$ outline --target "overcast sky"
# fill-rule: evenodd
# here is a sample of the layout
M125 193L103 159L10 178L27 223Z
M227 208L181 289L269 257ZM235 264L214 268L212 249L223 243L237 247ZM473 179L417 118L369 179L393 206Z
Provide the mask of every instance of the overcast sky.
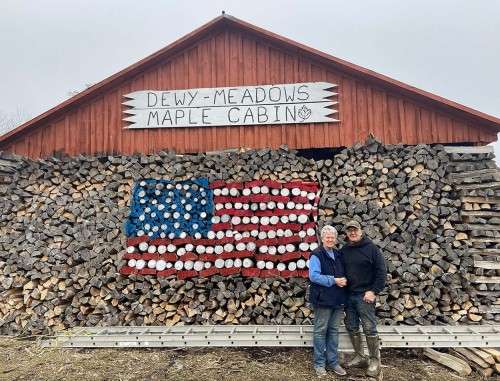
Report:
M0 113L13 114L19 110L34 117L68 98L69 91L84 89L87 83L94 84L165 46L219 15L223 9L233 16L351 62L500 118L500 1L490 0L467 1L453 0L302 1L266 0L239 1L93 0L0 0ZM496 155L500 157L500 145L496 144Z

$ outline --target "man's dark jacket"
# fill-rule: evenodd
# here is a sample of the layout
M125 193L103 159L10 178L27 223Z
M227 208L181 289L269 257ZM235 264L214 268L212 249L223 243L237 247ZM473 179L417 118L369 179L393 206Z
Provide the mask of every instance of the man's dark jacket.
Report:
M314 306L333 308L338 308L344 306L346 302L346 292L345 287L338 287L334 281L333 286L327 287L311 282L309 292L309 302ZM341 258L342 254L338 251L335 251L335 259L331 258L322 246L312 251L311 256L315 256L319 259L321 268L321 275L330 275L336 278L345 276Z
M341 248L342 256L342 260L347 280L347 288L350 293L363 293L366 291L372 291L377 294L384 290L387 271L385 261L383 256L379 250L368 237L363 236L359 242L349 242Z

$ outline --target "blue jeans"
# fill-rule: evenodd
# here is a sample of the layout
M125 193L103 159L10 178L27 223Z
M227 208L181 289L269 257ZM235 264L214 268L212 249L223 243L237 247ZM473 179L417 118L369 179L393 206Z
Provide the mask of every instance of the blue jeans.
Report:
M343 312L343 308L336 308L338 309L324 307L314 306L314 319L313 342L313 347L314 351L313 360L315 368L327 366L326 364L333 366L338 365L338 353L337 355L339 336L339 328L342 318Z
M363 299L364 294L349 293L346 306L346 312L345 325L348 332L352 334L359 333L359 327L360 321L363 328L364 335L373 336L377 335L376 319L375 312L375 303L366 303Z

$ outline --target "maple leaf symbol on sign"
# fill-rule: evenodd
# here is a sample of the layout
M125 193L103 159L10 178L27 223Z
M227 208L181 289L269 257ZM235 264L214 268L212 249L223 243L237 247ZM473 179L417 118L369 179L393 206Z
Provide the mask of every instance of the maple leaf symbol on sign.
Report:
M307 119L311 116L311 109L304 105L299 109L298 114L298 115L302 120L303 121Z

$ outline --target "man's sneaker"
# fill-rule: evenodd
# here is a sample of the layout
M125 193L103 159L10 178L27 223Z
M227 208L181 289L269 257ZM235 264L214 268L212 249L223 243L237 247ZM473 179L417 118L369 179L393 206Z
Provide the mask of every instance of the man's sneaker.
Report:
M340 376L344 376L348 373L338 364L332 367L331 366L331 370L336 374Z
M316 375L319 377L326 376L327 374L326 369L323 367L316 367L318 368L314 368L315 370Z

